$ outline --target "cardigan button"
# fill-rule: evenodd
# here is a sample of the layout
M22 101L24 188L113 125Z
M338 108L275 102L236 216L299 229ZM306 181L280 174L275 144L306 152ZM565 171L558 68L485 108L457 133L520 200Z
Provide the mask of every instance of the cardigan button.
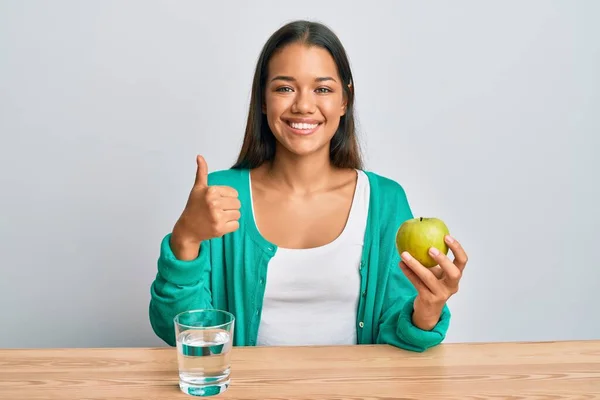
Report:
M359 327L362 328L364 327L364 322L362 321L359 322Z

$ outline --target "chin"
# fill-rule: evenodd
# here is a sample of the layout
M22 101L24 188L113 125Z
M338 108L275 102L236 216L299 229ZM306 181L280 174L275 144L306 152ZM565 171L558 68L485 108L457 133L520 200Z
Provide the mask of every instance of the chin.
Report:
M322 152L329 154L329 148L328 143L321 143L317 144L313 143L306 143L302 144L296 143L290 143L287 141L283 141L285 142L280 142L282 147L288 152L294 155L303 157L315 154Z

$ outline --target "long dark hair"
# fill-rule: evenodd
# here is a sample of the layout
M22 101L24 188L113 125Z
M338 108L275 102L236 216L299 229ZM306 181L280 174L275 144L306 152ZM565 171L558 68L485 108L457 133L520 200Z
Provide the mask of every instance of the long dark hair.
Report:
M336 63L347 103L345 114L341 117L339 126L331 141L330 150L330 160L333 165L342 168L362 169L362 161L355 128L354 111L354 98L355 88L349 62L344 48L339 39L331 29L321 23L299 20L287 24L278 29L268 40L265 44L258 59L253 80L251 96L244 138L240 153L236 162L232 168L254 168L274 158L276 140L268 124L266 115L262 111L269 62L274 53L287 45L298 42L314 46L318 46L328 51Z

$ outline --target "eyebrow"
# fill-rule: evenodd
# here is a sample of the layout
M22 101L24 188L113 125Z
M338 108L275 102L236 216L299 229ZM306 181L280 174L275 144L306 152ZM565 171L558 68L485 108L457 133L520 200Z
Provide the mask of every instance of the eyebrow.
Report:
M280 75L279 76L275 76L271 81L272 82L278 80L286 81L290 82L294 82L297 80L296 79L290 76L286 76ZM319 77L315 78L315 81L318 82L331 81L338 82L332 77L327 76L325 77Z

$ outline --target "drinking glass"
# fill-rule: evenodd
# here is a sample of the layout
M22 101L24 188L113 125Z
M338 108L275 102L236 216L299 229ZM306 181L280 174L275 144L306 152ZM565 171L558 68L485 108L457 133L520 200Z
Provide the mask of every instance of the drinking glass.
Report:
M176 338L180 389L187 394L197 396L210 396L222 393L228 388L230 381L230 355L233 339L235 318L231 313L216 309L202 309L182 312L174 318L174 323Z

